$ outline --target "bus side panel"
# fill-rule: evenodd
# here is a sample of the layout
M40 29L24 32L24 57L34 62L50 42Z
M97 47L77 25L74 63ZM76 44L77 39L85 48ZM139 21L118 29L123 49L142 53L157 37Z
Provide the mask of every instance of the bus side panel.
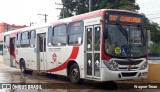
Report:
M18 48L16 49L18 53L16 55L16 60L19 62L20 59L23 58L24 58L27 70L28 69L33 70L37 70L37 66L36 55L36 49L34 48L27 47L23 48Z
M11 48L4 48L3 50L3 54L4 62L6 65L11 66L10 58L10 54L9 49Z
M70 57L73 50L73 46L63 46L63 47L61 46L59 47L53 47L47 48L47 71L52 72L54 74L64 75L66 76L67 74L65 69L65 67L66 69L65 64L67 64L68 60L70 59L74 60L75 59Z
M75 60L78 64L79 65L79 70L80 70L80 78L85 78L85 71L84 70L85 70L85 64L88 64L85 62L86 61L84 57L84 44L81 45L81 46L79 46L79 51L76 60ZM83 42L84 43L84 42Z

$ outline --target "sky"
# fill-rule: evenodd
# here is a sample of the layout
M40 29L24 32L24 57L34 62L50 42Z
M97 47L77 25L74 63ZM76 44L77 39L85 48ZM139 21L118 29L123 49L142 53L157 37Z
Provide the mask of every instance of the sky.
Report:
M40 23L44 23L44 16L38 15L36 14L47 14L47 22L52 22L58 19L59 13L60 15L60 10L56 9L62 7L61 5L56 5L55 2L60 3L61 3L61 0L0 0L0 23L3 22L10 23L8 24L24 25L28 25L28 27L31 22ZM136 3L139 4L140 8L139 13L144 13L151 21L156 22L160 24L160 0L136 0Z
M144 13L147 17L148 18L153 22L155 22L159 24L160 26L160 0L136 0L136 2L140 7L139 13Z
M59 8L63 6L59 5L55 5L55 2L60 3L61 3L61 0L0 0L0 23L3 22L10 23L8 24L25 25L29 25L31 22L44 23L44 18L46 17L39 15L36 14L45 14L49 15L47 17L47 22L52 22L58 19L58 17L60 12L61 11L55 8Z

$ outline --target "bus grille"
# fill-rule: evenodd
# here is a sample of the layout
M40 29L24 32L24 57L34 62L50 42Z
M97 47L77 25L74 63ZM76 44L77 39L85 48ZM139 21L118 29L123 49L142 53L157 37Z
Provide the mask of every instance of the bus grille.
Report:
M120 65L136 65L140 64L143 60L133 60L132 62L130 61L124 61L120 60L116 60L114 61Z
M128 70L128 67L120 67L117 69L122 70ZM131 67L130 69L132 70L133 69L138 69L140 67Z
M130 72L126 73L121 73L123 77L129 77L136 76L137 72Z

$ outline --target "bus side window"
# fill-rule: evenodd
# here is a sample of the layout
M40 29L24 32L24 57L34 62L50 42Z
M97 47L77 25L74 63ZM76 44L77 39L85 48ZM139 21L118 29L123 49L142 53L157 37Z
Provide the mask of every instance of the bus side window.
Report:
M21 33L19 33L17 34L17 38L16 45L18 49L20 47L20 43L21 35L20 37Z
M21 34L21 47L29 47L29 32L27 31L22 33Z
M12 49L14 53L15 51L15 39L13 38L11 43L12 45Z
M31 31L30 32L30 47L35 47L35 44L36 32L37 31L33 30Z
M67 41L66 42L67 34L66 33L67 29L66 25L62 25L54 27L53 37L52 44L55 45L61 46L65 46Z
M4 37L4 48L9 48L9 40L10 42L9 38L10 40L9 35L5 36Z
M48 29L48 46L51 46L52 44L53 31L53 29L54 28L50 27Z
M83 21L77 21L79 22L74 22L69 24L69 42L68 40L69 44L70 45L81 45L83 40L83 37L84 25Z

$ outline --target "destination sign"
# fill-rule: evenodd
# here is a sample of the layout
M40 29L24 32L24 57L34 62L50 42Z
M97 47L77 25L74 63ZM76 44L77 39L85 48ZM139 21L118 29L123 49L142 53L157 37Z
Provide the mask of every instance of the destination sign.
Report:
M124 12L126 13L119 12L115 12L117 13L109 12L111 13L107 13L105 19L106 17L107 21L112 22L118 22L131 23L135 23L140 24L145 22L145 17L141 15L132 13L130 13Z
M137 23L141 23L141 18L136 17L124 16L110 15L109 16L109 20L111 21L115 21L126 22Z

